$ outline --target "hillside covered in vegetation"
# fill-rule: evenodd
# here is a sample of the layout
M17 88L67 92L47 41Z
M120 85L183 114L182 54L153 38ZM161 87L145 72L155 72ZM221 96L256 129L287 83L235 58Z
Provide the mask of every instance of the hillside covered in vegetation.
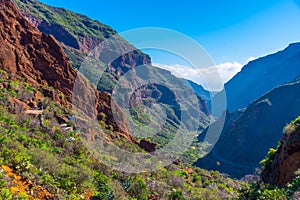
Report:
M0 51L1 60L0 85L0 121L1 125L0 138L1 143L0 150L1 173L0 192L1 199L141 199L220 199L236 197L241 183L215 171L208 171L178 163L161 168L157 171L138 174L126 174L107 167L94 158L84 147L81 138L85 133L78 130L74 122L74 112L70 106L71 99L76 97L71 90L75 80L76 71L70 64L66 55L54 37L42 33L29 23L19 12L11 1L1 0L0 21L1 30L0 41L2 47ZM107 93L99 92L95 89L96 99L95 106L90 105L83 112L92 111L96 113L100 124L103 128L106 139L131 151L144 151L130 134L124 122L124 127L119 127L111 117L110 98ZM89 83L83 78L77 76L77 81L89 88ZM79 102L84 102L84 97L77 97Z
M154 171L135 173L127 173L106 165L98 160L87 148L84 139L89 137L87 129L79 129L77 122L90 122L89 114L93 113L97 124L102 130L101 134L90 137L90 142L100 136L103 141L134 153L143 153L150 156L174 138L173 133L179 130L181 115L188 117L188 126L196 123L199 133L211 123L209 92L191 82L190 86L198 96L181 112L176 98L168 88L155 84L142 88L139 98L130 99L131 105L135 105L130 112L135 122L142 126L148 124L151 117L149 113L143 112L146 108L137 104L138 100L144 105L160 103L167 112L167 122L163 130L154 137L142 139L133 135L126 119L126 113L112 99L113 89L124 74L140 65L148 65L146 69L161 75L157 77L167 83L189 82L175 77L168 71L152 67L150 57L134 47L122 38L110 27L87 17L64 9L51 7L34 0L0 0L0 170L0 199L6 200L15 199L90 199L149 200L256 199L299 199L299 118L295 119L285 128L285 132L277 148L267 151L270 145L276 146L282 135L281 130L286 124L299 115L299 79L293 80L297 76L298 70L297 65L293 65L299 58L299 44L290 45L287 49L276 54L251 62L229 85L235 85L235 81L239 79L246 81L244 89L259 79L257 87L266 86L260 91L251 91L246 99L242 99L236 106L243 106L252 101L247 108L227 114L224 130L215 149L205 159L198 159L203 155L208 144L202 142L203 135L193 135L194 140L191 146L169 165L160 167ZM264 72L270 73L277 66L276 74L287 75L277 81L264 85ZM97 46L110 37L115 38L106 50L108 54L101 55L102 49ZM280 73L287 65L291 64L294 73L288 75ZM106 161L119 162L118 157L102 154ZM252 174L261 159L262 173ZM87 57L91 62L83 71L79 70ZM133 88L139 83L127 81L124 87ZM123 54L111 62L107 55L118 55ZM100 81L95 79L99 71L104 72ZM272 63L263 69L259 67L268 61ZM249 68L251 78L243 78ZM272 62L280 57L282 61L277 65ZM184 86L176 91L189 90ZM232 110L238 109L231 101ZM242 179L237 180L222 172ZM115 120L112 108L118 115ZM76 85L80 86L78 91L73 90ZM194 108L199 111L196 116L193 112ZM91 56L87 55L91 50L95 54ZM124 92L123 97L129 92L122 88ZM91 100L90 95L96 96ZM187 94L184 99L189 100Z

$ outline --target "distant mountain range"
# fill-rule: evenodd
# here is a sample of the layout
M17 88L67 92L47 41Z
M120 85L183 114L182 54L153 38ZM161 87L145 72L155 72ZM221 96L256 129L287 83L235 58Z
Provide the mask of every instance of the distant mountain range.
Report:
M225 84L225 88L227 99L227 106L228 110L232 112L246 107L253 101L277 86L288 83L295 79L300 73L300 69L299 65L300 61L300 43L295 43L289 45L286 49L270 55L251 61L246 65L242 69L239 73L234 76L230 81Z
M282 68L282 73L277 71L276 74L281 74L281 80L287 80L290 78L292 82L278 86L268 92L250 103L246 108L231 113L227 113L225 125L219 140L213 150L204 159L199 159L196 163L197 166L216 170L227 173L235 177L241 177L247 174L254 173L255 168L259 167L259 161L264 158L269 148L276 148L278 142L282 136L283 128L293 119L300 115L300 83L299 78L295 78L300 72L295 72L299 62L295 56L285 58L288 55L296 55L300 49L300 44L294 44L289 46L286 50L277 54L277 60L284 60L292 66L289 68ZM256 75L252 74L251 79L258 79L261 84L270 78L263 79L258 71ZM252 90L245 90L245 95L252 92ZM252 62L255 69L254 63L260 63L264 60L260 59L260 62ZM200 135L198 139L203 140L204 137ZM217 122L210 126L218 126ZM241 102L237 97L236 101ZM243 88L243 84L241 84L240 88ZM290 76L290 68L291 68L292 71ZM232 79L237 81L237 78ZM277 79L272 82L277 82ZM289 74L288 77L284 75ZM243 76L240 74L238 77Z

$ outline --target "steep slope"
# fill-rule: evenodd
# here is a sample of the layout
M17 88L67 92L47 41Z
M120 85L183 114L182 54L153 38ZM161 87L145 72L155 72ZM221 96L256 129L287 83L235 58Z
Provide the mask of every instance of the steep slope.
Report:
M211 99L210 92L206 90L200 85L199 85L196 83L190 80L184 79L185 82L192 88L195 93L207 101L211 101L209 100Z
M110 116L110 96L105 93L100 93L83 79L71 66L63 50L54 37L41 33L22 17L10 0L0 0L0 66L0 143L0 199L143 199L178 199L213 198L236 198L239 183L228 178L224 175L195 168L188 168L181 165L171 165L153 173L133 174L129 175L108 168L95 160L84 147L79 137L82 132L74 130L75 124L67 117L72 117L73 113L70 109L70 100L76 98L82 104L87 103L85 112L91 111L101 115L107 115L107 125L115 125ZM81 97L71 92L76 78L85 91L95 92L96 98L94 103L89 105L85 96ZM120 127L115 126L113 132L125 140L121 145L126 146L129 142L134 143L134 139L126 132L122 132ZM122 118L122 112L117 110ZM210 187L215 187L212 192Z
M287 48L274 54L251 61L236 75L227 83L225 85L226 94L227 98L228 109L232 112L238 109L244 108L248 106L248 104L275 87L292 81L296 77L300 74L300 43L293 43L295 44L290 44Z
M197 161L196 166L203 167L209 169L213 169L225 172L235 177L240 177L246 174L254 172L255 168L259 166L259 161L264 158L264 152L267 152L269 148L276 147L278 142L282 135L283 127L293 119L300 115L300 82L297 81L292 83L280 86L272 90L250 104L245 110L236 112L227 116L226 123L219 140L213 150L204 158ZM216 123L211 126L217 126L218 123Z
M151 58L134 47L122 38L111 28L99 22L82 15L74 13L66 9L50 7L35 0L13 0L19 8L23 16L34 26L42 32L47 34L51 34L60 42L71 62L73 67L77 68L88 79L97 86L97 90L107 92L113 95L113 90L122 77L127 72L132 72L138 66L146 64L151 64ZM164 129L154 137L150 138L153 142L157 143L159 147L169 142L178 128L180 119L180 109L176 101L172 98L175 94L170 94L170 88L162 87L158 85L153 85L143 89L147 92L139 96L143 96L143 98L133 100L141 104L133 106L133 117L136 122L140 124L146 124L149 122L149 113L139 113L135 108L141 111L145 110L144 105L155 102L162 105L168 113L169 118ZM153 67L151 67L149 75L157 73L160 74L151 79L164 82L172 87L174 83L183 82L171 74L167 71ZM190 110L200 110L201 114L200 125L199 129L202 130L209 122L209 107L206 102L202 97L197 97L200 105L195 108ZM125 98L127 94L125 90L127 91L137 87L139 81L133 80L123 84L124 90L121 98ZM199 119L194 119L193 113L187 112L191 119L190 123L198 123ZM100 81L98 75L102 73ZM144 115L147 119L140 119ZM86 55L92 51L92 55ZM185 92L184 88L180 89Z
M98 90L111 92L111 91L116 80L130 69L143 64L151 64L151 58L134 47L118 35L117 32L110 27L99 22L91 19L86 16L74 13L68 10L61 8L57 8L46 5L35 0L13 0L19 8L24 17L43 33L50 34L54 36L62 45L72 64L78 70L86 59L88 53L93 52L91 66L86 67L83 72L86 77L90 80L94 79L94 75L98 69L104 73L98 86ZM115 56L113 55L120 55L112 60L109 59ZM133 50L124 54L128 49L132 49ZM105 53L102 52L105 47ZM98 84L99 80L95 80ZM98 68L94 69L96 65Z
M128 132L124 118L120 111L120 120L123 120L123 127L119 127L112 117L110 106L111 104L109 95L95 91L89 83L81 77L77 77L77 71L70 65L69 61L60 45L53 36L44 34L39 31L26 20L22 16L12 3L11 1L2 0L0 14L0 42L1 46L0 53L0 64L1 68L8 72L12 80L23 80L36 86L50 86L57 90L52 92L47 90L43 91L45 95L60 103L70 108L70 103L74 98L83 105L85 105L84 112L92 112L98 114L103 112L108 116L106 123L112 125L117 132L119 132L131 142L135 142ZM95 102L88 104L88 96L81 97L80 94L74 94L72 90L75 82L76 81L86 89L91 88L91 90L88 90L91 94L84 93L90 95L96 94ZM63 99L61 94L63 94Z
M263 199L299 199L300 197L300 139L299 135L300 131L300 117L298 117L285 127L283 136L279 143L278 147L276 149L270 148L265 159L263 159L260 163L262 166L262 170L260 174L261 180L253 183L245 187L241 190L240 199L250 200Z
M200 85L190 80L184 79L183 78L183 82L185 82L188 86L189 87L202 99L205 100L205 101L207 105L207 111L202 110L206 113L210 113L211 111L211 101L214 96L217 93L213 91L208 91L206 90ZM206 106L203 103L200 105Z
M263 181L270 184L274 185L278 185L282 186L292 181L296 176L296 172L300 167L300 116L298 118L292 121L285 129L284 135L280 141L280 145L276 151L275 150L271 153L269 153L269 157L265 160L262 161L263 167L261 176Z

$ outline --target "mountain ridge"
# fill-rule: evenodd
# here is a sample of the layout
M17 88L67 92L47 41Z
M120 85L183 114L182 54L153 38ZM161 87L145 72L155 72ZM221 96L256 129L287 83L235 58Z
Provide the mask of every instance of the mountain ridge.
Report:
M64 9L47 6L35 0L13 0L20 9L22 14L28 18L41 32L46 31L40 26L43 21L47 22L49 26L45 33L56 34L56 29L52 26L60 26L66 33L74 35L79 45L87 38L92 41L92 45L87 48L81 48L82 45L72 46L68 46L68 41L63 37L56 35L60 40L60 43L63 47L65 52L70 59L73 67L77 69L91 82L96 86L98 91L108 92L112 96L114 90L120 81L127 72L131 73L135 71L137 66L148 66L149 75L157 73L157 75L150 78L155 81L169 83L173 84L177 83L184 86L181 82L185 82L174 76L168 71L151 66L151 58L130 44L122 38L111 28L82 15L75 14ZM138 95L139 99L134 100L131 98L133 105L135 105L134 102L142 102L149 105L149 100L163 104L168 112L169 119L167 121L168 125L161 132L151 139L157 144L158 148L163 144L167 143L173 136L174 131L179 127L180 111L177 103L171 98L166 98L166 95L170 94L169 88L161 87L155 85L150 87L142 95ZM191 118L191 122L199 123L199 131L206 127L210 120L208 116L210 114L210 110L205 99L196 95L200 105L194 108L201 112L201 119L194 119L190 113L186 112ZM127 91L135 87L138 93L138 90L144 90L147 88L136 88L139 84L137 78L130 81L125 81L122 86ZM77 28L73 27L75 22L82 26L82 30L89 29L85 35L79 34ZM134 111L135 119L139 118L144 114ZM102 25L104 30L113 30L107 34L103 34L102 29ZM99 34L99 38L95 38L94 34L88 34L94 31ZM182 88L174 87L184 92L188 91L190 87L186 87L186 91ZM123 92L123 98L125 99L127 93ZM65 18L74 20L74 22L67 20ZM94 26L100 27L96 30L94 28ZM44 13L48 13L46 18ZM91 56L87 55L88 51ZM131 106L134 110L135 106Z
M256 167L259 167L259 161L264 158L264 152L267 152L269 148L275 148L282 135L283 127L293 119L300 115L299 104L300 81L290 83L276 87L272 90L251 103L246 109L237 111L228 115L226 120L225 125L219 140L214 148L205 158L201 159L196 162L196 165L204 168L218 170L229 174L235 177L240 177L254 172ZM229 165L222 166L222 162L218 167L215 163L218 162L218 158L214 154L221 156L223 159L228 161ZM235 168L230 162L240 165L244 165L250 167L241 167ZM281 98L284 94L285 98Z
M92 111L98 115L103 111L108 117L107 119L109 124L113 125L116 131L118 131L130 141L136 143L132 136L128 132L128 128L124 119L125 117L120 114L120 119L123 119L123 123L118 123L125 126L120 128L113 120L112 114L110 109L111 101L110 97L105 93L100 93L92 89L88 82L83 79L82 77L78 76L76 70L70 65L69 61L62 48L53 36L44 34L35 29L29 22L27 22L15 7L11 1L1 0L1 7L5 8L0 11L1 18L0 43L3 47L0 51L1 58L0 63L3 69L4 69L10 73L12 79L24 79L30 83L37 85L51 86L59 92L55 92L43 91L51 98L57 102L70 108L72 100L76 99L84 106L85 112ZM78 94L73 93L75 80L86 88L91 88L90 92L94 92L96 96L96 103L92 104L87 104L88 100ZM61 98L61 94L63 94L65 98Z
M277 86L288 83L298 76L300 73L299 60L300 62L300 43L290 43L288 47L282 50L272 54L262 57L250 62L244 66L240 72L233 77L230 81L225 84L225 89L227 97L227 107L231 112L247 107L249 103L253 101Z

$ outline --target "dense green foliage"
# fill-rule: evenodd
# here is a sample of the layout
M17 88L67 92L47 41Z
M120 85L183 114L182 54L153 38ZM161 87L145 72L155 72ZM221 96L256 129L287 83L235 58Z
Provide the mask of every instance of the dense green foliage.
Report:
M299 197L298 190L299 192L300 184L300 179L299 172L296 177L289 183L283 187L279 187L270 185L269 184L259 183L243 184L239 195L239 199L244 200L279 200L294 199L298 199Z
M9 76L2 70L0 76L1 87L0 92L0 164L2 165L0 183L1 199L29 199L31 189L27 188L22 191L14 191L14 188L21 187L5 174L4 166L9 166L16 174L21 176L24 181L33 183L36 187L41 186L51 193L59 197L63 196L67 199L84 199L92 197L98 199L147 199L151 198L168 199L220 199L236 197L238 193L239 183L228 178L224 175L214 171L210 172L202 169L173 164L167 167L151 173L136 174L129 174L118 172L108 168L94 159L84 147L80 139L80 134L62 129L55 116L66 117L72 115L71 111L45 97L41 102L44 108L42 116L31 116L21 113L20 105L8 103L12 97L20 100L33 99L38 102L34 95L41 89L22 82L6 80ZM127 140L115 140L116 144L123 147L129 145ZM70 120L68 126L76 128ZM103 112L102 121L107 117ZM110 133L114 134L111 128Z

